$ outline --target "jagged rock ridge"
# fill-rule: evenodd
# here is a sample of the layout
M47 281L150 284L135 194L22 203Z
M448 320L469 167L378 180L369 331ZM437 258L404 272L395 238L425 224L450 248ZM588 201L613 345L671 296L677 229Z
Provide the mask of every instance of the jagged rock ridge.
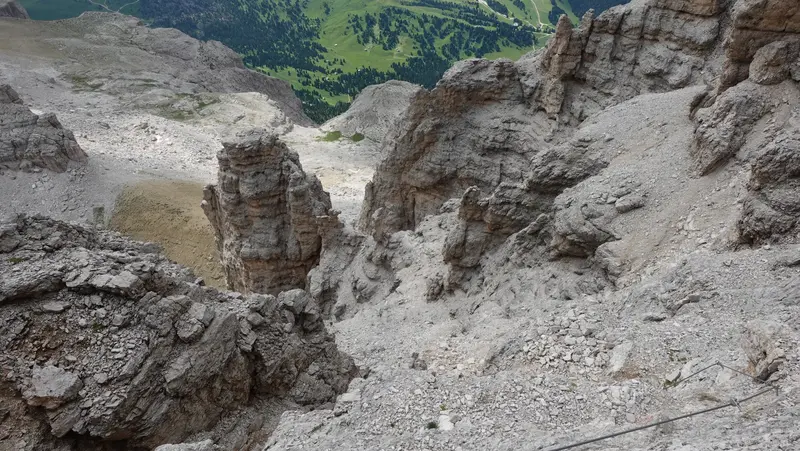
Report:
M70 162L81 164L87 162L87 156L76 141L75 137L70 130L64 129L54 114L37 115L24 106L18 94L9 85L0 85L0 169L19 169L28 170L35 166L62 173L68 169Z
M555 206L556 213L550 223L546 216L561 191L600 172L612 156L596 152L596 146L572 136L576 125L599 110L646 92L665 92L696 84L710 84L719 94L730 86L732 65L748 65L757 83L774 84L797 75L796 6L786 1L756 2L743 0L736 2L706 1L641 1L609 10L595 18L590 11L574 29L564 16L545 50L527 55L517 62L473 60L456 64L432 91L417 94L394 134L387 136L383 146L384 158L367 188L360 226L381 242L397 230L414 229L427 215L436 214L448 199L462 197L469 190L470 205L497 205L492 212L462 213L464 224L451 239L444 256L447 260L476 263L489 241L501 240L537 219L536 230L546 229L552 251L558 255L590 256L599 245L616 237L593 222L604 213ZM694 154L702 174L737 151L737 141L747 133L740 124L730 123L728 136L713 138L720 128L700 126ZM762 118L763 103L751 98L735 107L754 111L736 116L736 122ZM697 95L694 106L714 103L712 96ZM703 135L713 135L705 141L726 149L704 151ZM472 249L474 253L465 260L463 249ZM752 36L742 54L744 36ZM730 23L724 19L728 11L734 17ZM500 201L515 196L517 201Z
M287 414L265 449L418 448L550 449L705 408L762 390L766 380L788 396L782 405L772 398L751 399L750 416L733 410L701 416L702 421L655 431L647 436L628 434L595 444L600 449L638 450L793 449L798 397L800 290L800 223L797 131L800 108L796 47L797 1L642 0L584 20L576 30L563 20L548 48L516 62L473 60L457 64L432 91L417 94L396 130L383 141L385 156L366 192L360 235L344 229L310 275L313 296L330 305L340 333L358 358L373 364L370 379L354 381L332 410ZM718 360L731 367L710 369L676 386L677 382Z
M318 262L325 228L336 227L338 218L331 208L330 198L317 178L304 172L297 155L276 137L257 130L246 134L235 142L227 142L218 154L219 166L219 184L207 186L204 193L203 209L214 228L229 288L239 291L274 294L293 288L304 288L308 271Z
M206 431L229 450L264 438L258 429L277 420L269 415L297 405L317 405L331 400L344 389L357 371L351 359L338 351L332 337L325 331L317 304L302 290L246 297L201 286L190 272L158 255L156 246L129 241L115 234L38 217L19 217L0 226L0 327L2 404L5 410L2 440L20 449L105 449L104 445L147 450L164 443L177 443L195 433ZM211 431L223 417L243 415L238 427L225 426L221 434Z
M135 17L103 12L87 12L76 18L57 21L4 22L1 28L7 38L28 40L32 50L56 62L57 71L73 84L75 89L110 94L138 107L160 112L167 108L178 108L173 104L189 103L201 96L200 101L210 103L202 94L239 93L257 92L266 95L292 123L303 125L313 124L302 111L302 104L286 82L246 68L238 54L218 41L199 41L175 29L151 28Z

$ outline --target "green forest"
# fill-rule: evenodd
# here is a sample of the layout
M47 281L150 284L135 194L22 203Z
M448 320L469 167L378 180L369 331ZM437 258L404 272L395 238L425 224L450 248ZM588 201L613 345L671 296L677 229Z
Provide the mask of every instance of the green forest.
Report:
M152 26L176 28L197 38L219 40L240 53L249 67L288 81L302 101L307 115L317 122L322 122L346 110L355 95L366 86L394 79L409 81L431 88L456 60L473 57L514 59L545 43L560 15L567 14L574 23L587 10L593 7L599 11L629 0L140 0L132 2L123 0L20 0L35 20L51 20L77 16L87 10L116 11L139 16Z

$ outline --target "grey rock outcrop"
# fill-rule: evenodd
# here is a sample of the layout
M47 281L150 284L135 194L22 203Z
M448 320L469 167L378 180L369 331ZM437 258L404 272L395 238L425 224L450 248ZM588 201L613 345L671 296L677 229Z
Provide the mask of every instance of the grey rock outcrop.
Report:
M240 432L250 435L275 418L264 416L302 405L316 405L334 400L357 372L352 360L338 351L331 335L326 332L314 300L303 291L245 297L237 293L224 294L198 284L192 273L160 256L152 245L130 241L115 234L38 217L19 217L0 226L0 240L5 244L0 252L0 364L3 368L0 403L15 414L5 420L8 444L20 439L37 449L99 450L109 446L151 449L165 443L179 443L194 433L205 432L219 445L238 433L227 424L219 434L214 428L223 416L241 413ZM42 306L56 301L69 308L49 310ZM180 332L189 325L198 331L188 338ZM213 444L199 445L182 449L215 449ZM234 449L229 443L221 449Z
M539 228L531 233L538 232L544 224L544 215L553 199L548 196L540 196L522 186L501 186L490 196L481 198L479 190L474 187L467 189L462 198L458 211L459 225L450 231L444 243L443 252L444 261L452 265L451 281L455 282L458 271L476 267L486 251L495 247L512 234L524 228L535 220Z
M706 175L724 164L740 150L756 123L781 101L768 95L769 88L746 82L731 88L719 97L711 107L699 110L696 116L697 127L694 142L690 152L694 162L692 170L699 175Z
M19 95L11 86L7 85L0 85L0 104L15 104L22 105L23 103Z
M566 189L553 203L553 220L550 232L552 239L548 244L552 253L558 256L588 257L593 255L598 248L605 243L619 239L611 224L615 217L645 206L646 198L635 176L618 175L615 180L607 181L588 179L574 187Z
M751 170L740 218L737 225L740 238L744 243L755 244L774 242L798 242L797 231L800 214L798 179L800 171L797 160L800 150L795 136L800 126L800 85L790 74L799 54L797 45L783 40L777 40L759 49L750 65L749 78L717 95L709 107L698 109L695 115L697 126L690 152L693 162L692 170L699 175L708 174L736 159L748 164Z
M430 92L422 92L415 97L395 133L387 135L382 150L384 157L367 189L360 225L379 240L396 231L413 228L427 215L435 213L446 200L461 197L467 188L475 186L482 192L491 193L504 182L529 179L532 185L553 195L593 173L602 160L577 146L578 155L566 157L584 162L577 171L549 156L559 144L564 145L577 124L601 109L643 93L668 91L704 81L714 67L706 65L706 59L721 43L720 2L649 1L613 8L596 18L590 11L574 29L566 18L561 19L546 49L526 55L517 62L474 60L457 63ZM572 174L568 180L559 177L558 171Z
M18 94L9 85L0 85L0 169L18 169L27 170L35 166L62 173L68 169L70 162L81 164L86 162L87 156L76 141L73 133L62 126L54 114L37 115L24 106Z
M171 444L161 445L153 451L221 451L221 448L217 446L210 440L205 440L201 442L177 444Z
M417 94L395 131L385 138L382 151L384 158L379 165L372 182L367 185L360 225L379 240L396 231L415 227L426 216L437 212L440 206L449 198L458 198L473 185L482 192L489 193L503 180L520 180L524 178L529 156L534 153L538 135L544 135L546 131L525 103L516 66L510 61L470 60L458 63L447 72L434 90Z
M654 4L660 7L676 11L689 13L691 14L709 16L714 15L720 12L727 1L728 0L659 0Z
M384 137L396 124L414 97L423 89L419 86L403 81L392 80L385 83L366 87L358 94L346 112L325 123L322 128L326 130L339 131L344 135L349 137L357 133L363 134L366 138L379 143Z
M785 41L775 41L761 48L756 52L750 65L749 79L758 84L765 85L774 85L791 78L792 64L795 63L798 57L800 42L791 44Z
M796 88L798 49L795 38L796 12L786 1L750 2L648 0L613 8L596 17L588 12L576 29L563 17L546 49L523 56L518 62L472 60L456 64L433 89L416 95L396 130L383 143L384 158L367 188L359 226L382 244L396 231L416 228L426 216L436 214L448 200L461 198L460 226L450 232L443 253L445 261L458 268L476 267L483 255L512 234L524 229L522 236L540 236L554 256L590 257L603 244L620 238L611 225L617 217L647 205L646 193L636 186L610 182L579 183L601 172L615 155L609 154L611 135L600 142L585 141L575 132L578 125L599 111L641 94L671 91L693 85L712 85L712 90L694 95L691 111L697 126L689 153L694 175L707 175L736 156L772 168L753 141L757 135L765 146L792 114L792 106L798 102ZM744 239L755 242L775 232L786 239L795 225L795 207L786 191L794 182L791 169L766 184L766 190L754 195L763 173L756 166L740 227ZM734 65L745 64L750 75L732 84L719 81ZM606 245L602 260L617 274L625 260L611 255ZM743 53L736 47L745 34L758 39ZM763 130L767 120L771 131L762 136L753 130Z
M238 291L275 294L294 288L305 288L307 272L318 262L325 228L337 227L338 219L331 207L330 198L317 178L304 172L297 155L275 136L259 131L251 131L236 142L227 142L219 153L219 185L209 185L204 192L203 208L214 229L229 287Z
M760 380L765 381L785 363L786 357L785 350L780 347L781 340L784 333L784 326L779 323L772 321L755 320L746 324L743 346L749 362L749 369L752 375Z
M797 242L796 229L800 214L800 206L795 199L800 193L797 187L798 168L796 163L798 147L792 135L798 128L798 104L800 100L800 67L800 9L796 2L783 0L737 0L731 8L732 22L726 39L725 66L716 94L706 101L707 106L698 110L695 115L697 126L690 154L693 159L693 170L700 175L711 173L735 158L751 165L751 173L738 227L742 242L753 244L768 242Z
M27 20L31 18L23 6L19 4L16 0L0 0L0 18L8 18L23 19Z

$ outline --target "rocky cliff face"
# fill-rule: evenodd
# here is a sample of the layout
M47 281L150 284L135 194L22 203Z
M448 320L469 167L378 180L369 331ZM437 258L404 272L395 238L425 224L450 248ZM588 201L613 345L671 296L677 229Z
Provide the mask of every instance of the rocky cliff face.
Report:
M557 193L559 187L547 186L553 183L564 185L592 174L592 163L580 164L588 171L565 180L549 164L561 165L550 156L555 144L564 143L580 121L603 108L642 93L667 91L702 82L718 69L705 61L722 44L719 7L685 2L660 2L650 1L613 8L596 18L589 12L574 30L565 16L558 24L556 33L545 50L527 55L518 62L473 60L456 64L433 90L416 97L395 134L390 136L382 149L386 156L367 191L361 222L362 228L374 228L378 235L414 227L423 217L436 211L447 198L458 197L472 185L489 194L503 182L523 180L531 172L538 192ZM538 174L547 174L541 181Z
M693 85L708 84L715 90L708 96L697 95L694 107L713 105L712 124L700 123L693 152L696 173L706 173L737 152L752 125L780 100L780 95L742 95L732 102L723 91L741 78L740 65L745 65L755 85L773 85L797 76L796 5L785 1L637 1L607 11L597 18L588 12L576 29L563 17L546 49L527 55L518 62L473 60L456 64L432 91L416 95L395 133L388 136L383 149L385 157L367 188L360 226L381 242L397 230L414 229L427 215L436 214L447 199L465 197L471 205L507 205L489 214L462 205L464 225L452 236L444 258L453 261L477 261L490 235L501 240L537 218L548 223L552 250L559 255L591 255L602 242L615 239L612 234L589 224L603 213L576 210L552 204L559 192L599 172L612 157L597 148L604 147L575 135L575 126L602 109L644 93L665 92ZM544 215L553 207L561 212L548 221ZM461 248L472 249L475 254L465 260ZM697 116L701 122L708 112L702 111ZM618 199L629 194L618 189ZM497 201L517 197L516 202Z
M337 350L332 337L325 331L317 304L299 289L274 296L225 294L198 284L190 272L162 258L154 246L133 242L110 233L37 217L20 217L0 225L0 346L0 364L4 369L0 381L3 416L1 441L15 449L107 449L113 447L148 450L164 443L178 443L190 435L206 430L224 449L241 449L265 438L261 427L269 428L282 410L299 405L317 405L331 400L346 387L356 370L352 360ZM214 429L228 414L242 418L237 424Z
M7 18L24 19L26 20L30 18L26 10L15 0L2 0L0 3L0 18L7 17Z
M562 21L548 47L517 62L473 60L457 64L432 91L417 94L396 129L384 142L385 157L367 189L360 236L347 230L336 238L337 248L327 248L310 278L314 297L328 304L349 350L373 369L369 380L355 380L330 411L287 414L265 449L405 448L421 442L428 448L551 449L717 405L717 400L698 401L696 392L721 393L742 398L772 384L789 394L791 406L800 405L797 350L800 297L798 126L800 99L796 46L797 1L648 0L609 10L599 17L586 16L577 29ZM751 400L764 415L744 421L738 413L702 416L704 420L643 436L627 434L598 443L598 449L650 450L789 449L798 440L782 431L794 424L795 411L765 398ZM682 379L716 361L729 362L728 368L706 369L707 377ZM757 439L769 430L770 442ZM358 434L368 424L373 434Z
M746 243L781 242L798 242L796 228L800 215L800 207L795 200L800 193L797 183L797 146L792 137L797 130L800 99L800 9L796 2L739 0L732 7L732 24L726 41L725 68L718 89L720 93L709 101L710 105L697 111L695 137L690 153L693 159L693 170L700 175L710 174L729 164L731 160L738 159L750 165L750 179L738 227L741 240Z
M399 230L413 228L427 215L435 213L447 199L461 196L467 188L474 186L489 195L502 181L518 181L524 178L528 160L547 133L547 127L525 101L517 67L509 61L472 60L458 63L447 73L432 92L423 91L416 96L395 130L386 137L381 151L384 156L371 183L367 186L364 205L360 223L362 228L373 230L376 238L381 238Z
M788 0L736 0L731 8L732 22L727 38L725 71L720 81L720 85L724 89L750 77L759 80L765 81L763 70L767 69L771 66L785 66L787 62L794 65L795 79L797 74L796 61L797 47L800 43L800 9L795 1ZM749 63L757 60L755 68ZM781 41L785 43L780 45L772 44ZM785 77L779 73L777 77Z
M71 163L82 164L86 162L87 156L76 141L73 133L62 126L54 114L37 115L24 106L18 94L8 85L0 85L0 169L16 169L29 170L34 166L58 172L65 172Z
M207 188L204 209L215 228L232 288L273 294L247 295L217 293L140 245L112 235L37 218L20 218L0 231L0 338L1 357L0 394L11 415L0 415L0 442L93 449L97 436L117 446L146 447L186 440L158 451L213 451L259 447L274 450L415 448L547 449L712 406L731 398L747 401L746 422L736 409L704 415L700 421L659 429L642 442L642 434L621 435L597 446L625 450L793 449L800 392L800 162L800 84L793 4L785 1L641 0L596 17L588 14L575 30L562 21L549 47L517 62L472 60L457 64L434 90L418 92L384 143L385 156L368 190L360 233L339 222L317 180L304 173L296 156L273 136L259 132L225 145L219 156L219 185ZM335 320L338 340L370 374L355 380L353 362L335 349L319 318ZM321 408L284 413L273 435L274 413L299 404ZM714 361L728 364L683 380ZM746 398L765 389L765 381L781 393Z
M226 143L218 154L219 166L219 184L208 186L204 194L203 208L214 229L229 287L238 291L273 294L294 288L304 288L308 271L318 262L322 244L323 229L338 225L336 213L331 210L330 198L317 178L304 172L297 155L275 136L259 131L253 131L241 137L239 141Z

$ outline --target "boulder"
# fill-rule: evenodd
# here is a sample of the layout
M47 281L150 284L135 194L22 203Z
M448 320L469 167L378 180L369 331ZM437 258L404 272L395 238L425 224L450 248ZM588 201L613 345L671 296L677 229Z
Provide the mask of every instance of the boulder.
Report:
M22 394L30 406L41 406L47 409L54 409L75 398L83 385L81 380L74 374L53 366L47 366L43 367L34 367L29 384L30 388Z
M23 105L17 93L9 85L0 85L0 169L19 169L28 170L35 166L58 172L65 172L71 163L84 164L88 157L78 144L72 132L64 128L53 114L36 115Z
M778 41L783 41L796 47L800 42L800 10L795 0L737 0L732 2L731 14L732 22L726 43L726 59L722 76L720 80L720 90L726 89L749 77L749 69L756 69L755 80L764 78L765 61L772 60L768 65L773 65L776 59L781 59L779 48L773 46L765 50L756 60L756 55L764 47ZM773 70L771 75L767 76L767 80L776 75ZM755 67L749 67L755 62Z
M776 41L764 46L756 52L749 68L749 77L753 82L764 85L774 85L790 78L791 74L791 65L797 58L798 50L796 45L791 45L784 41Z

